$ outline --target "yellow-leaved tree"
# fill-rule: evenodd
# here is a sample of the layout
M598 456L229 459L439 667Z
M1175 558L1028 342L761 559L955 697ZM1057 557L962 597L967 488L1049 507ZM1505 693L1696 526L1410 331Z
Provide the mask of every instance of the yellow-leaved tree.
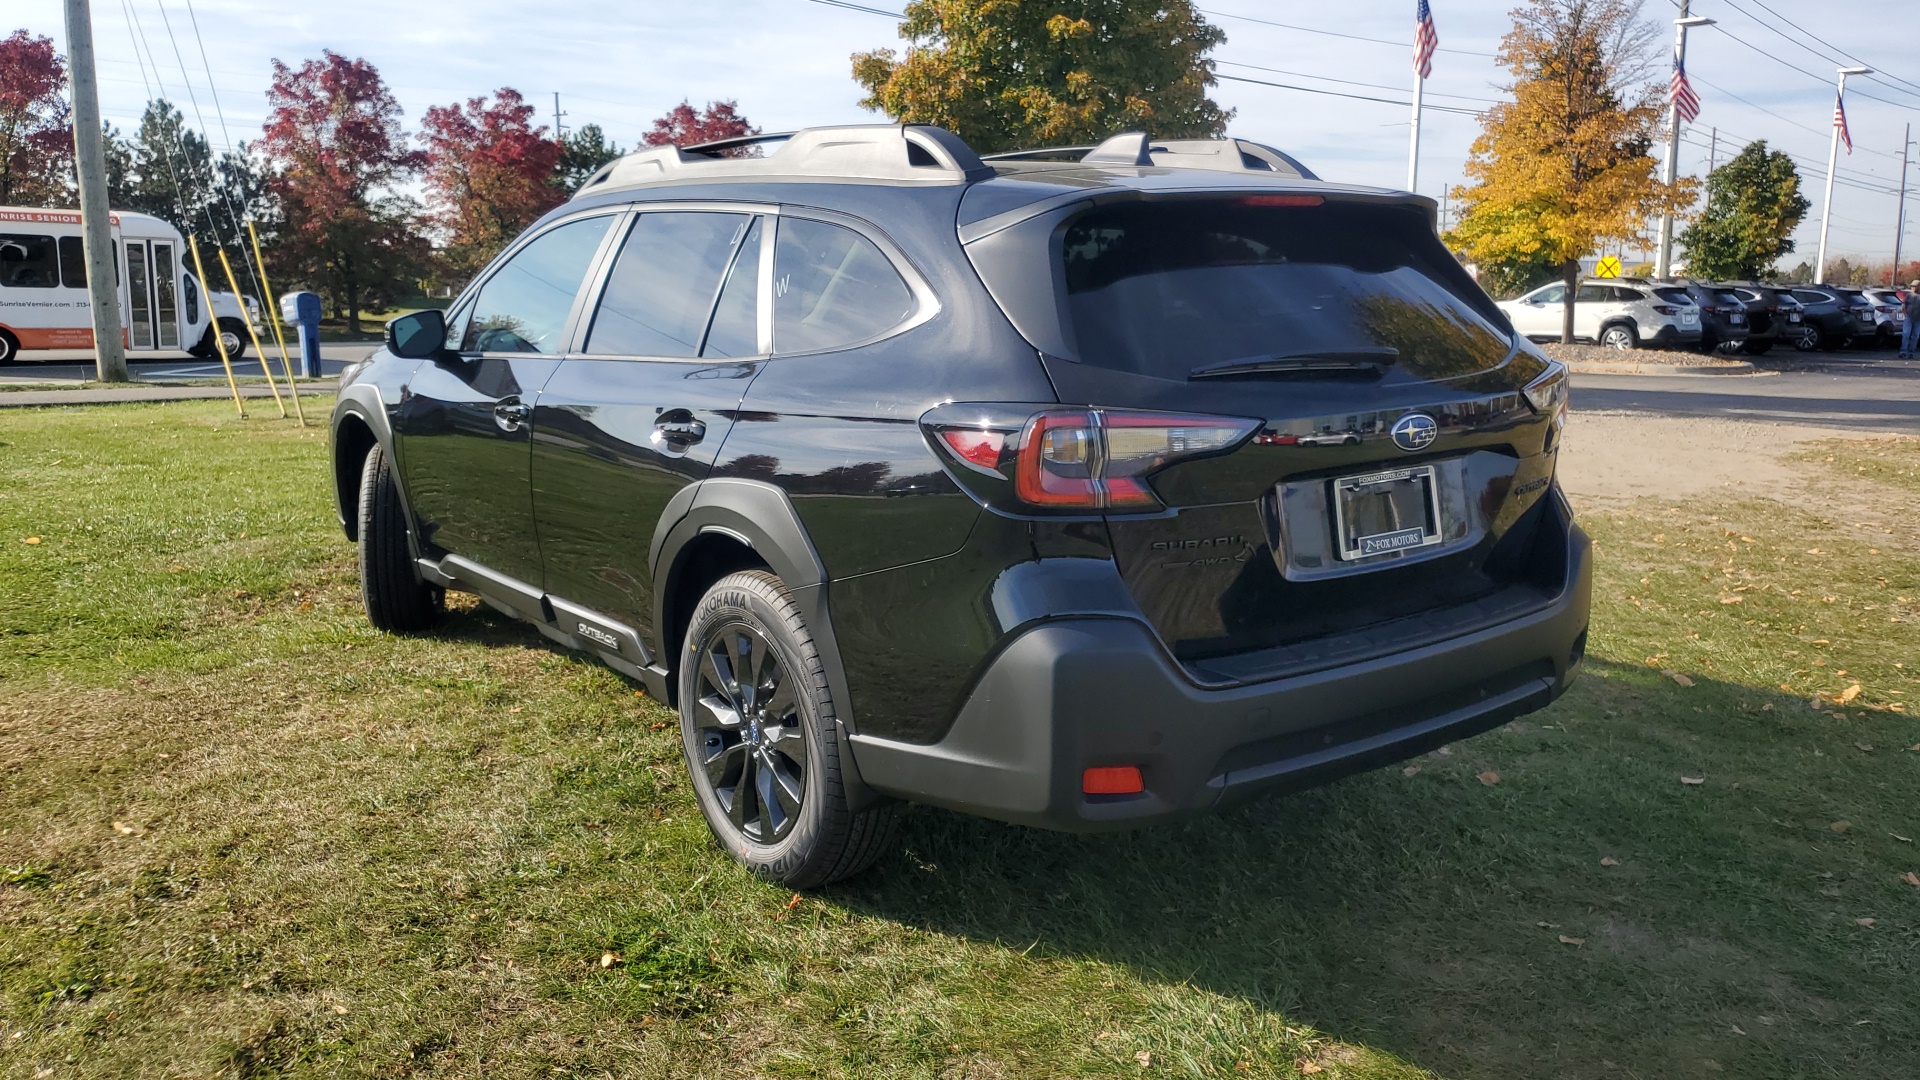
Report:
M1512 99L1482 113L1482 128L1465 168L1469 183L1453 192L1463 209L1459 224L1445 237L1450 245L1484 267L1530 267L1555 269L1568 285L1562 339L1571 342L1580 259L1597 253L1605 242L1633 240L1662 209L1692 202L1694 181L1685 179L1670 190L1657 178L1650 150L1661 119L1664 87L1651 80L1657 30L1641 18L1640 0L1533 0L1512 13L1514 28L1504 37L1498 58L1513 74Z

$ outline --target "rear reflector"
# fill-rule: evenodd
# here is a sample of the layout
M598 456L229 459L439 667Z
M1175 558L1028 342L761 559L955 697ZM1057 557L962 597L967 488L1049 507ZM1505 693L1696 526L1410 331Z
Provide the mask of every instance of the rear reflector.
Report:
M1145 790L1142 775L1138 766L1090 767L1083 773L1083 790L1084 794L1107 795L1139 794Z
M1316 195L1295 194L1297 195L1253 195L1244 197L1240 200L1243 205L1265 207L1314 207L1323 205L1324 201L1323 197Z

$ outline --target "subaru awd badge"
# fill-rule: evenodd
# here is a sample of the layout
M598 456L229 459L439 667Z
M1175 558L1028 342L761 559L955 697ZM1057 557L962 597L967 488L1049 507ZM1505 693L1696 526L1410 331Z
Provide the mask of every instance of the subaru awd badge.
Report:
M1391 431L1392 440L1403 451L1414 452L1424 449L1435 441L1439 430L1434 419L1423 413L1410 413L1396 422Z

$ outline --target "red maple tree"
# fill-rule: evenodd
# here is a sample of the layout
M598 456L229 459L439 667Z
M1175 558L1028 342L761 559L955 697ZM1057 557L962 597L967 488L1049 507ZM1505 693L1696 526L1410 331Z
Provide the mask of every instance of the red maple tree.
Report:
M501 88L490 104L485 97L470 98L462 105L430 107L423 116L421 139L428 155L424 180L435 209L433 221L446 237L445 258L454 271L467 276L479 271L496 253L535 220L567 197L554 181L564 145L552 139L547 128L530 124L535 111L515 89Z
M31 37L23 28L0 40L0 204L58 205L68 201L72 183L73 144L70 109L64 95L67 82L66 64L49 37Z
M406 289L425 265L430 252L417 227L418 205L392 188L427 164L426 155L408 148L399 105L372 64L325 51L321 59L305 61L297 70L275 59L263 137L256 145L273 170L269 185L283 212L277 252L306 280L330 295L336 311L344 311L356 332L361 300L368 290Z
M682 147L720 140L760 134L760 129L752 126L738 111L736 101L709 102L704 112L696 111L686 99L662 117L655 120L652 129L643 136L643 142L652 146L671 144ZM745 156L758 150L754 147L741 147L725 152L730 156Z

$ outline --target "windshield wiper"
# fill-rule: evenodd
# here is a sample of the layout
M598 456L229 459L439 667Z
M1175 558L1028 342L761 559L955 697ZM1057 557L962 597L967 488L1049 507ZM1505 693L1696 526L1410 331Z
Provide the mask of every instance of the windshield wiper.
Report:
M1393 363L1401 355L1398 349L1385 346L1323 350L1278 356L1266 355L1241 358L1226 362L1192 369L1189 374L1190 379L1229 377L1242 375L1332 372L1370 372L1376 374Z

